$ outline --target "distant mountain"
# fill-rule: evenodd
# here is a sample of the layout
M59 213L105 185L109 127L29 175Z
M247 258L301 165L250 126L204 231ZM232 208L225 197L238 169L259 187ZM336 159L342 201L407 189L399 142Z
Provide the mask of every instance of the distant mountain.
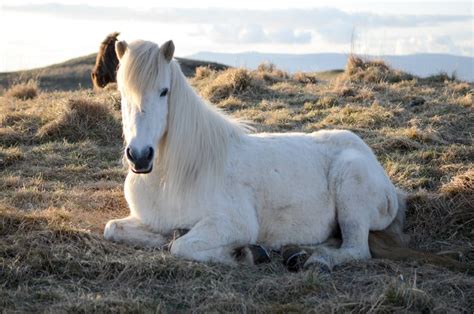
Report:
M349 54L335 53L293 54L276 54L252 52L238 53L228 53L200 52L187 57L194 59L217 62L226 64L232 66L241 66L254 69L261 63L266 61L274 63L279 68L290 72L301 71L323 71L344 68ZM429 54L398 55L374 56L364 56L370 59L382 59L386 61L393 67L423 77L444 72L451 74L455 72L457 76L461 79L469 81L474 81L474 58L461 56L457 56L446 54Z

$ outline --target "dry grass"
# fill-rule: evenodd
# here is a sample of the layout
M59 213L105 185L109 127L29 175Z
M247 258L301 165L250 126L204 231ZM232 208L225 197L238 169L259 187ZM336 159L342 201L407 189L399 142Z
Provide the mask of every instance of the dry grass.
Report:
M442 185L440 191L445 194L449 196L462 195L468 198L468 202L474 202L474 168L470 168L470 169L453 177L450 182Z
M288 73L277 68L276 67L273 63L272 63L265 62L260 64L257 68L257 70L253 72L254 76L255 77L268 83L272 83L281 82L286 80L290 77Z
M62 112L55 119L44 125L38 130L37 135L40 138L65 138L73 141L78 140L82 140L89 138L101 139L104 141L109 141L118 138L121 133L120 123L115 116L107 106L93 101L82 99L70 99Z
M196 68L196 72L194 78L197 80L201 80L209 77L216 72L209 67L205 67L201 66Z
M391 83L398 82L405 80L409 80L413 79L413 76L407 73L397 70L391 68L382 60L365 60L359 57L354 55L350 55L346 67L346 71L345 73L350 80L357 81L370 82L372 83L389 82Z
M451 75L446 72L440 72L440 73L429 76L423 79L424 81L432 83L442 83L452 81L456 81L457 79L456 74L454 71Z
M467 292L474 287L472 279L461 274L438 272L435 268L427 266L415 269L413 265L401 266L389 261L377 260L347 264L331 274L320 274L311 270L299 273L288 273L275 255L276 262L256 267L229 268L225 266L180 261L164 252L134 248L104 241L100 236L74 227L69 213L58 210L35 214L22 214L3 212L0 216L1 249L3 284L0 290L2 308L14 311L120 311L188 311L207 312L211 311L272 312L302 311L312 309L319 312L416 311L462 311L468 310L472 297Z
M38 81L32 80L28 80L27 82L17 83L13 85L6 91L5 96L9 97L13 97L22 100L26 100L33 99L38 96L39 90L37 82Z
M299 71L299 72L294 73L292 78L296 81L303 84L316 84L318 81L318 77L317 75L313 73L303 72Z
M215 103L221 101L227 97L252 93L259 87L258 84L251 75L249 71L241 68L239 69L230 69L221 73L202 91L202 95L210 101Z
M97 93L88 90L42 93L29 102L5 95L0 98L0 306L5 312L223 312L419 312L471 312L474 304L474 278L469 275L415 262L396 262L376 259L343 265L329 274L321 274L311 270L295 273L288 273L276 253L271 263L252 268L196 263L176 259L165 252L135 248L104 241L101 235L106 220L127 215L122 188L125 173L120 163L122 148L118 91L111 88ZM326 128L341 128L353 130L371 146L395 184L409 192L407 231L411 237L411 247L440 253L474 266L474 197L473 188L474 166L472 84L440 78L430 80L410 79L381 63L350 61L345 73L303 73L291 76L271 65L262 65L258 70L230 69L221 72L201 67L191 81L201 94L232 115L254 122L259 131L311 131Z

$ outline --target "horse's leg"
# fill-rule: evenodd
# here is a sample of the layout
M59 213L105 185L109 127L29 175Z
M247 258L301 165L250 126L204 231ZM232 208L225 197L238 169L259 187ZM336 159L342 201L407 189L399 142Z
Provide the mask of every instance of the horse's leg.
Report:
M306 262L305 266L315 264L326 270L351 260L359 260L371 258L368 241L369 230L375 226L388 225L393 218L393 211L389 210L390 206L386 192L390 184L377 164L372 159L354 151L350 151L338 157L333 166L330 175L331 185L335 193L337 218L342 237L342 245L338 248L322 245L318 246Z
M336 248L323 244L315 247L312 252L311 255L304 264L305 268L316 266L325 271L330 271L335 266L353 260L361 260L371 258L368 242L368 236L369 230L364 224L356 221L344 225L341 229L343 237L343 241L340 248Z
M166 239L160 234L152 232L135 217L130 216L122 219L109 220L104 229L104 238L107 240L145 247L154 247L158 248L163 246L166 242Z
M243 223L242 221L222 216L212 216L199 221L188 233L174 241L171 247L171 254L192 260L207 262L211 261L229 264L234 264L237 262L234 254L235 249L253 242L257 236L258 230L256 223Z

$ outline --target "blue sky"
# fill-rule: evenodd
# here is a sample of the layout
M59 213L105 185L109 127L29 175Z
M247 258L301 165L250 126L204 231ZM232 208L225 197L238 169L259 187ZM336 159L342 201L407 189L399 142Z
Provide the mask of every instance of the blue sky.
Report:
M94 52L105 35L113 31L120 31L123 39L130 41L141 38L158 42L173 39L176 46L176 55L184 56L200 51L234 52L253 51L280 53L349 52L353 50L358 53L375 55L420 53L424 52L474 56L474 11L472 1L459 2L453 1L438 2L428 1L336 1L254 1L242 0L229 3L211 0L193 1L113 1L45 1L3 0L0 9L0 30L2 38L0 65L0 71L16 70L41 66Z

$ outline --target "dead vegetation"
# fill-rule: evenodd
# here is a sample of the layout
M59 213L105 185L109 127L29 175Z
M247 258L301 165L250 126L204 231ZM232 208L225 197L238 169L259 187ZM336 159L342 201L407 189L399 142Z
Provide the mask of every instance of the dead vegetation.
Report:
M122 146L118 92L112 87L98 93L86 91L39 93L36 98L26 101L5 95L0 98L0 308L10 312L145 312L149 311L180 312L292 312L313 311L320 312L470 312L474 304L474 278L470 275L412 261L398 262L376 259L345 264L326 275L311 270L288 274L278 254L273 254L273 262L253 268L194 263L176 259L166 252L141 249L105 242L101 235L105 222L110 218L126 216L127 211L122 190L124 171L120 163ZM420 79L392 69L382 62L366 61L350 58L346 72L306 73L288 74L267 63L256 70L232 69L217 71L210 68L198 68L191 82L203 96L234 116L252 121L258 131L313 131L325 128L344 128L356 132L370 145L397 186L409 192L407 231L411 237L410 247L440 253L474 267L474 192L473 85L448 78Z
M390 68L383 60L364 60L363 58L350 54L346 67L345 73L348 79L354 81L358 81L375 83L386 82L393 83L413 79L413 76L404 72Z
M37 135L40 139L49 138L64 138L72 141L83 140L88 138L95 139L100 139L104 141L114 140L120 137L121 131L120 123L111 112L110 108L103 104L88 100L80 99L70 99L67 103L62 112L53 120L44 125L38 130Z
M9 97L13 97L22 100L27 100L35 98L38 95L39 91L37 82L34 80L29 80L26 82L17 83L13 85L6 91L5 96Z
M47 142L55 139L60 140L78 141L88 139L99 140L103 142L115 141L121 137L120 113L117 104L117 91L109 90L99 94L83 91L74 93L64 92L43 93L33 102L17 102L7 96L0 98L0 105L3 109L0 113L0 144L6 146Z
M243 96L245 95L250 97L258 92L260 87L260 82L255 79L248 70L239 68L235 69L230 69L216 75L213 79L209 74L203 78L211 78L211 82L202 90L202 95L210 101L214 103L217 103L229 97L238 95Z

